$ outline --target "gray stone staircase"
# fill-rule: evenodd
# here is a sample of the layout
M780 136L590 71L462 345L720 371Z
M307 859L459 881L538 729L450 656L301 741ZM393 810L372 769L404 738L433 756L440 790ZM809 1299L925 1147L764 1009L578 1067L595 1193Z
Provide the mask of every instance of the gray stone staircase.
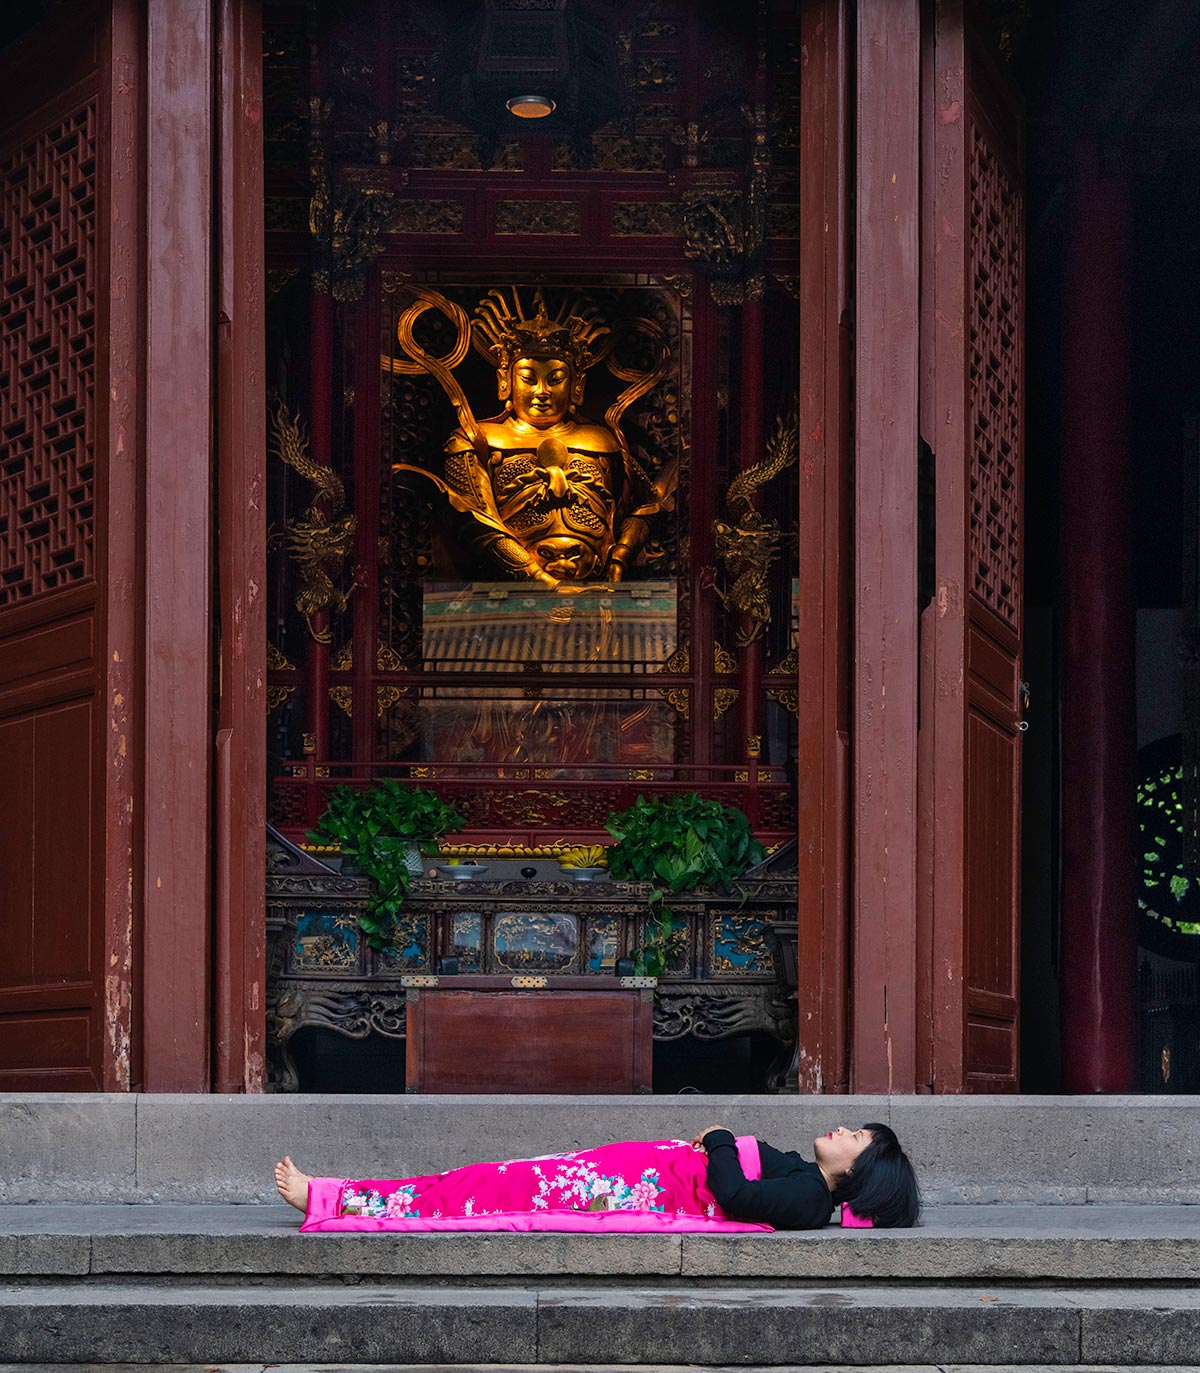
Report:
M1200 1366L1200 1099L329 1098L11 1097L0 1101L0 1366L274 1366L505 1369L711 1368ZM296 1214L270 1197L269 1164L285 1150L316 1172L396 1176L479 1158L547 1152L619 1137L685 1137L716 1121L785 1145L804 1144L823 1127L886 1119L910 1149L929 1198L923 1224L913 1231L839 1231L796 1234L595 1236L558 1234L299 1235Z

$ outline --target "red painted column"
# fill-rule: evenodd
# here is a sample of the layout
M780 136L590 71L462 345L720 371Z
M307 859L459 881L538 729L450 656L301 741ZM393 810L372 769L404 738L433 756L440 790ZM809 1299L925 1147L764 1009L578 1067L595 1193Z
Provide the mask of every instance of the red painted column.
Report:
M309 338L309 395L310 457L319 464L329 466L331 459L333 412L333 374L335 315L330 283L324 291L318 284L318 273L330 267L324 226L314 223L311 243L313 266ZM329 700L330 644L312 636L307 640L306 669L306 752L323 761L329 758ZM325 85L321 50L322 34L318 12L311 10L309 38L310 154L314 198L322 188L328 194L325 116L317 102L324 100ZM308 823L315 824L322 808L316 785L309 785L306 803ZM324 637L330 628L327 610L312 616L312 634Z
M354 433L355 511L358 521L354 573L359 584L351 604L354 640L353 761L367 765L355 774L370 777L376 754L378 723L375 682L376 656L379 634L380 395L381 370L378 361L381 326L381 297L378 271L368 272L364 294L357 304Z
M211 439L214 339L212 272L212 104L213 14L211 0L187 6L154 0L144 9L148 52L145 128L146 265L144 462L146 495L143 726L148 747L144 772L142 977L144 1087L149 1091L202 1092L210 1088L212 930L211 917L212 635L213 457Z
M856 121L854 573L853 835L851 969L851 1091L871 1093L912 1093L916 1085L916 815L918 634L916 602L920 159L919 155L921 10L919 0L858 0L856 30Z
M265 375L262 93L262 33L259 0L221 0L218 13L217 124L219 143L217 290L217 560L220 615L215 823L214 895L215 939L213 1089L218 1092L258 1092L265 1086L265 940L266 662Z
M1087 172L1076 187L1067 232L1064 292L1064 373L1061 508L1062 666L1062 818L1061 1000L1064 1090L1071 1092L1124 1092L1133 1087L1135 1056L1135 968L1134 769L1136 741L1128 392L1130 338L1125 294L1129 271L1128 193L1123 181Z
M744 470L763 460L763 381L764 323L763 279L758 275L747 282L745 299L742 310L741 359L741 425L740 462ZM763 665L763 639L759 637L740 649L738 656L738 700L739 738L737 742L738 755L754 762L761 756L762 713L760 700ZM742 616L741 631L745 631L752 623Z
M821 0L802 9L801 43L806 58L800 90L799 414L798 827L797 977L798 981L797 1072L799 1090L804 1094L847 1091L849 834L850 585L852 542L849 526L850 357L848 233L852 0Z
M310 306L310 455L315 462L328 466L331 459L332 421L332 375L334 359L334 301L329 292L321 290L314 283ZM330 645L310 637L307 646L307 729L314 739L314 751L317 759L326 760L329 755L329 695ZM329 614L323 611L313 617L313 629L320 634L329 629Z

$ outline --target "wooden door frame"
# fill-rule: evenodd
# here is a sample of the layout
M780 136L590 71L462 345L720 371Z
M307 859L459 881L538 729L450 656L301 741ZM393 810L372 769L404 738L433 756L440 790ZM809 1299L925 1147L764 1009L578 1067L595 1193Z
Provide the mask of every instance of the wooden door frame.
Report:
M968 0L928 0L923 66L929 92L923 102L922 135L924 141L921 432L934 454L934 584L932 601L922 609L920 764L919 768L920 872L917 935L919 990L917 1081L920 1091L1017 1091L1019 1054L1019 843L1020 751L1018 735L1020 635L977 594L972 558L971 502L976 440L972 427L970 339L972 328L971 142L975 125L986 130L988 145L1020 182L1020 147L1009 147L1011 132L1020 128L1019 114L976 39ZM978 851L983 826L974 806L971 721L1012 737L1013 763L1007 880L1013 899L1006 949L995 954L1011 968L1011 994L971 985L972 919L983 879L987 855ZM1011 1072L984 1063L1009 1035ZM1015 492L1016 518L1021 520L1023 492ZM996 110L1010 129L997 128Z
M216 566L219 686L215 767L214 906L216 969L213 1009L213 1091L257 1092L265 1089L266 644L265 246L261 0L216 0L216 76L218 175L215 191L217 236L216 269Z
M798 830L798 1068L801 1093L844 1092L849 1088L848 1033L850 804L850 652L851 500L849 492L852 311L849 255L853 0L811 0L803 9L800 129L799 384Z
M112 0L105 42L98 202L107 210L99 216L98 334L105 344L107 373L98 389L98 431L108 448L98 503L107 552L102 593L101 665L105 708L100 714L103 802L103 923L105 982L103 1085L105 1091L127 1091L142 1081L141 987L134 971L141 961L142 890L141 886L144 798L144 706L142 670L144 585L142 495L145 483L143 403L144 313L142 308L145 250L143 231L144 163L142 68L145 39L138 0Z
M916 1087L917 693L917 497L920 172L919 168L921 0L858 0L856 44L856 363L855 372L854 827L851 979L853 1011L851 1091L910 1094Z
M107 368L97 431L106 436L110 461L102 499L108 546L103 663L105 1037L102 1081L106 1090L254 1092L265 1086L265 424L261 0L211 0L184 13L170 1L111 0L105 66L107 116L102 122L100 328ZM147 502L164 499L164 484L183 505L146 529ZM190 74L182 89L149 79L167 61ZM150 152L157 157L157 189L146 180ZM157 127L158 148L146 145L149 125Z

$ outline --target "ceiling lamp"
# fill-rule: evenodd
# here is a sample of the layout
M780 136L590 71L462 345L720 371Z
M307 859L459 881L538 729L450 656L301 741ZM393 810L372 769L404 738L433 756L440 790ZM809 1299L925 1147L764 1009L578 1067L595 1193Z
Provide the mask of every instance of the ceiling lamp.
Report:
M556 102L548 96L529 94L511 97L506 103L508 110L519 118L528 120L544 118L553 113L556 107Z
M620 115L628 104L618 53L618 38L609 25L611 9L595 0L542 0L535 8L526 0L484 0L482 12L451 38L440 73L438 104L443 115L476 129L489 140L532 130L578 139Z

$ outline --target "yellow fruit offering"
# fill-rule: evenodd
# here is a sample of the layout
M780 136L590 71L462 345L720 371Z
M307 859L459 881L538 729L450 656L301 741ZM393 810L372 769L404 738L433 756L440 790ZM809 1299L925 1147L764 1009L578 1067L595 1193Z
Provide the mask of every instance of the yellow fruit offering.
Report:
M576 846L565 851L558 856L559 865L564 868L607 867L607 851L604 845Z

